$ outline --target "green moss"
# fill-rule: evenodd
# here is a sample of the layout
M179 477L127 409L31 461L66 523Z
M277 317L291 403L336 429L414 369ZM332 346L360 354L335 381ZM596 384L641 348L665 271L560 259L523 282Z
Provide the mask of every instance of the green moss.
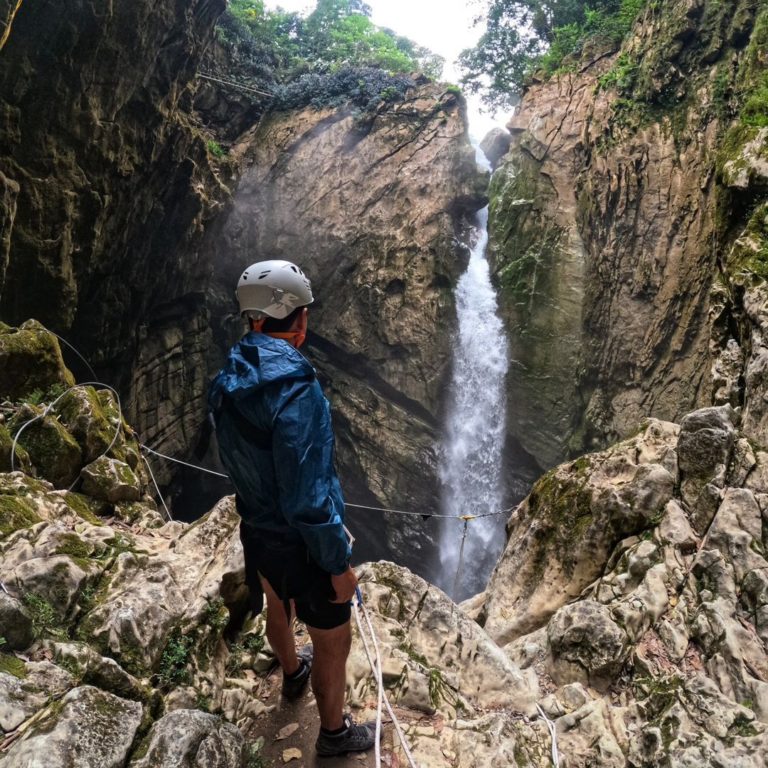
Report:
M732 743L737 738L747 738L756 736L760 733L755 726L753 721L742 715L738 715L728 730L726 741Z
M15 531L32 526L41 521L30 502L22 498L4 494L0 494L0 538L5 538Z
M564 476L555 468L547 473L534 484L529 497L530 508L541 522L541 542L543 547L557 552L566 574L571 575L576 565L573 543L584 537L592 524L594 519L591 507L592 495L588 483L588 474L585 469L577 470L577 474ZM542 567L546 558L542 557L538 559Z
M56 407L55 412L60 419L82 448L85 463L89 463L105 453L111 445L110 455L122 460L126 457L121 445L120 435L115 441L116 427L108 420L106 411L96 390L91 387L83 387L69 392L64 396Z
M43 477L58 487L68 487L78 476L82 463L82 453L78 443L56 419L47 417L27 427L19 437L19 442L29 454L31 461Z
M9 674L19 679L24 679L27 675L26 665L22 660L13 655L0 652L0 673Z
M89 569L92 565L91 558L93 551L93 546L85 541L75 534L69 533L62 535L57 546L55 553L65 555L71 558L72 560L85 569Z
M226 152L219 143L212 139L211 139L206 142L206 146L211 155L217 158L221 158L225 156Z
M104 503L78 493L68 492L63 497L66 504L82 519L94 526L103 526L103 522L97 515L105 510L105 505Z
M744 100L740 115L742 123L749 126L762 127L768 126L768 68L766 67L765 52L768 48L768 10L763 10L757 19L755 25L740 73L740 87Z
M635 694L637 699L642 702L646 719L653 725L660 725L663 717L666 713L678 700L683 681L682 677L672 676L663 678L647 677L639 677L634 680Z
M32 621L33 631L36 638L40 638L48 636L59 638L63 638L66 634L56 613L52 605L44 598L33 593L26 593L22 595L22 601L26 608Z
M768 204L764 204L757 207L752 214L739 240L735 243L728 256L727 267L728 271L731 276L748 273L761 281L768 281Z
M0 330L0 399L8 399L15 402L34 390L46 392L55 384L73 386L75 382L71 373L66 369L57 339L36 321L27 321L19 329L6 327Z
M24 448L17 444L14 450L13 441L13 437L5 424L0 424L0 472L10 472L12 467L17 470L29 472L31 466L28 454ZM13 452L13 464L10 458Z

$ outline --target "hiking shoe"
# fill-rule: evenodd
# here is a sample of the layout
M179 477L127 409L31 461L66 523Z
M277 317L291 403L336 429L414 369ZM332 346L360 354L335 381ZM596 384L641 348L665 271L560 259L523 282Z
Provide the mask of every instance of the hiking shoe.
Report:
M321 730L315 745L316 751L319 756L332 756L344 754L350 752L358 752L365 751L373 747L375 743L375 722L369 722L362 724L355 724L350 714L343 714L344 729L341 733L333 735Z
M313 654L313 647L310 643L299 649L297 653L300 666L296 673L290 677L283 674L282 695L289 700L294 700L300 697L304 691L309 680L312 666Z

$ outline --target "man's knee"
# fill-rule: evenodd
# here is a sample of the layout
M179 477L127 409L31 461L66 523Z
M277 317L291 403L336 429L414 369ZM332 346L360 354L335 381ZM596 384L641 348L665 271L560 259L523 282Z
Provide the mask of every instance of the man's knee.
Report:
M346 659L351 649L351 626L349 620L345 623L332 629L320 629L309 626L307 628L314 645L316 656L324 656L332 658L337 658Z

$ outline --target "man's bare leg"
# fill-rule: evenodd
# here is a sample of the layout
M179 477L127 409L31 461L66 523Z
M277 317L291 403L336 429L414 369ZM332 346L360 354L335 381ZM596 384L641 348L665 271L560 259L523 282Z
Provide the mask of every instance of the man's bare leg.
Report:
M350 621L333 629L319 629L307 626L314 648L314 661L311 674L312 687L317 703L322 728L332 731L341 728L344 724L342 718L345 697L346 677L346 662L351 646L351 632Z
M293 601L290 601L291 607L291 621L289 622L285 612L284 603L278 596L264 576L260 576L263 589L267 599L267 611L266 634L270 644L283 670L284 674L290 676L298 671L299 665L292 628L293 616Z

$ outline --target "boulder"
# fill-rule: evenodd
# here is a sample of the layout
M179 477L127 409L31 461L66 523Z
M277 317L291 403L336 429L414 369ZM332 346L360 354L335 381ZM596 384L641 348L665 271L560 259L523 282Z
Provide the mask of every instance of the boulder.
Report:
M77 479L83 463L82 452L76 440L57 419L50 416L42 416L42 410L26 406L16 415L13 428L17 430L18 442L26 451L39 476L47 480L58 488L69 488Z
M581 594L603 571L614 549L624 538L651 528L663 514L675 488L677 426L651 419L642 433L603 452L586 456L550 471L535 484L530 495L514 512L508 524L508 544L491 578L483 611L486 631L500 644L504 645L543 626L558 609Z
M501 159L509 151L511 143L511 136L508 130L501 127L496 127L487 133L480 143L480 148L483 152L494 170L498 166Z
M83 480L82 491L92 497L113 503L122 502L138 502L142 495L142 483L127 463L107 456L101 456L83 468L81 474Z
M0 671L0 731L7 733L16 729L29 718L48 705L52 698L58 698L75 685L75 680L67 671L47 661L26 663L20 662L15 675Z
M14 744L4 757L3 768L27 768L40 764L43 755L46 768L71 768L76 765L80 768L123 768L142 719L143 709L141 703L125 700L90 686L84 686L73 689L65 695L60 704L50 706L46 714L24 738Z
M690 477L722 480L724 471L728 464L735 441L737 414L730 405L699 409L685 416L681 422L677 450L679 467L682 477Z
M553 659L552 676L556 683L582 682L599 689L611 684L626 658L629 645L627 634L613 619L607 607L591 600L585 600L560 608L548 623L547 634Z
M241 733L235 726L216 716L196 710L174 710L154 723L148 737L148 743L142 757L131 760L128 768L177 768L181 766L204 766L208 768L241 768L245 760L245 742Z
M29 647L34 639L34 633L31 618L21 603L5 592L0 590L0 637L5 638L5 644L12 650L24 650Z
M74 385L74 378L64 364L57 338L35 320L29 320L16 329L0 323L0 399L19 400L36 392L43 395L56 385L61 389Z

